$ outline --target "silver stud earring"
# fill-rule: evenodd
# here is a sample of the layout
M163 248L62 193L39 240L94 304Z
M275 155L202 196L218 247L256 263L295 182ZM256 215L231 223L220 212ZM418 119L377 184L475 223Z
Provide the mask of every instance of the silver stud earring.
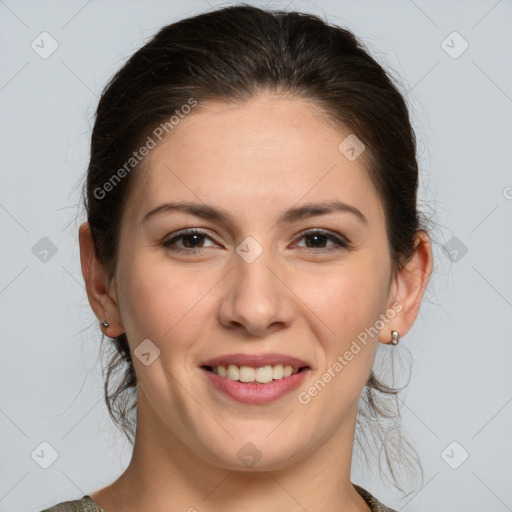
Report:
M392 338L390 342L388 342L392 345L397 345L399 342L399 335L398 331L394 330L392 332Z
M102 321L101 324L104 328L107 328L111 325L108 322L104 321Z

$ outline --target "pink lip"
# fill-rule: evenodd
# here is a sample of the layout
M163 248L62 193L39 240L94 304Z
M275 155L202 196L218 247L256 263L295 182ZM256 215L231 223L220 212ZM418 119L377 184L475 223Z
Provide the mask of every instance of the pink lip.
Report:
M208 360L200 364L200 366L208 366L212 367L221 366L227 366L230 364L234 364L238 366L247 366L257 368L268 365L276 365L280 364L285 365L289 365L295 368L299 368L309 366L305 361L292 356L277 353L255 354L249 354L238 353L222 355Z
M307 369L292 375L265 384L257 383L244 383L226 378L220 376L208 370L201 368L205 375L216 388L237 401L249 404L263 404L271 402L280 398L298 387L304 380L311 370ZM206 366L212 366L211 364Z

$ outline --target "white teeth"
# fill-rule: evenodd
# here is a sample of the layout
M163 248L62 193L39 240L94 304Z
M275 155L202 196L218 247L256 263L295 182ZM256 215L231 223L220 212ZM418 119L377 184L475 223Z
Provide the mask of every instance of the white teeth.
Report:
M232 380L239 380L239 367L235 365L229 365L227 369L227 378L231 379Z
M283 365L279 364L280 365L275 365L273 368L273 379L282 379L284 375L283 370Z
M239 380L242 382L252 382L255 380L255 376L256 372L254 368L245 366L241 366L239 370Z
M273 379L273 370L272 366L265 366L258 368L255 372L255 380L260 383L267 383L272 381Z
M298 373L299 369L295 368L290 365L284 365L280 364L271 366L270 364L262 367L256 368L245 366L239 366L231 364L226 367L221 365L213 368L212 371L222 377L246 383L255 382L262 383L262 384L288 377L293 374Z

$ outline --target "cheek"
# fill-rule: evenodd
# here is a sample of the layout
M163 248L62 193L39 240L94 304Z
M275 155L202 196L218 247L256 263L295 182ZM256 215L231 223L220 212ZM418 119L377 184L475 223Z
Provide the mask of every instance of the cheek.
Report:
M201 290L194 288L194 277L188 272L173 271L169 273L169 265L153 262L147 257L138 257L134 256L129 263L120 268L121 283L120 294L120 308L124 327L130 341L142 340L148 338L152 340L157 346L163 345L167 339L173 339L176 332L187 315L200 298Z
M370 280L367 273L351 269L351 272L341 273L327 284L319 285L318 291L324 291L315 304L309 306L322 319L325 325L320 326L316 336L319 341L318 354L319 367L316 375L309 387L304 388L299 398L300 403L308 403L315 400L315 407L329 409L333 413L323 417L333 428L340 423L350 404L357 402L368 379L373 365L378 344L375 324L386 305L386 297L376 275Z
M174 265L162 258L154 258L140 250L139 255L132 253L133 257L119 268L122 286L120 290L120 307L122 319L132 353L143 340L148 339L160 349L159 358L150 365L155 370L152 375L156 373L156 367L162 372L167 370L173 373L183 374L195 366L199 348L197 341L204 337L205 326L214 323L216 318L212 317L215 308L215 287L224 272L199 272L196 268ZM137 369L141 380L146 380L143 374L145 368L137 364Z
M387 284L389 276L385 265L372 261L371 257L362 254L353 256L352 261L347 260L347 263L336 267L331 266L323 272L309 273L305 272L296 277L294 282L296 290L300 290L298 294L309 308L323 321L325 332L330 334L335 339L342 340L351 335L357 335L361 330L374 324L385 307L387 302Z
M331 267L323 273L316 272L314 276L305 272L295 278L296 289L300 290L297 294L304 299L306 306L303 313L309 319L308 323L319 342L317 356L320 373L328 372L324 379L335 382L324 396L343 402L358 395L365 384L374 361L377 345L377 337L376 322L385 309L387 301L387 286L389 275L386 266L388 262L381 263L368 252L355 254L342 265L335 268ZM336 394L334 399L330 393Z
M205 305L208 301L204 297L213 284L206 282L196 283L190 272L169 272L169 264L156 263L148 264L148 259L134 257L120 272L122 280L120 307L123 324L128 338L135 370L141 387L155 410L165 410L167 406L182 413L187 409L186 400L179 392L170 392L169 387L173 380L171 376L185 376L194 350L194 342L198 337L198 331L203 323L199 318L206 316ZM138 360L138 346L148 338L159 350L158 355L146 366L143 359ZM152 354L153 346L146 343L144 352Z

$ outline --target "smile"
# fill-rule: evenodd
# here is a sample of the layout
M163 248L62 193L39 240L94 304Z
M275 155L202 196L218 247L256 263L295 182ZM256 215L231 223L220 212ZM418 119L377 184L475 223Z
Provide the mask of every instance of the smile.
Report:
M251 383L256 382L262 384L266 384L275 380L280 380L300 372L309 367L294 367L290 365L284 365L280 364L272 365L267 365L256 368L248 366L239 366L235 364L228 365L219 365L214 367L208 366L203 366L203 368L223 378L244 383Z

